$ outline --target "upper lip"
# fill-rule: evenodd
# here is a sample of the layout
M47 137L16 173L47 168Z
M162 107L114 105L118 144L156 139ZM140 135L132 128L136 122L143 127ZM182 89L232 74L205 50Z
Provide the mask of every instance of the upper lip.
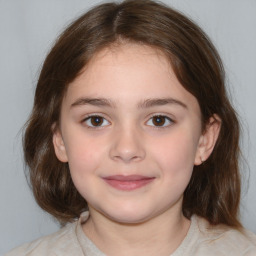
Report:
M110 180L125 181L135 181L149 179L151 179L155 178L150 176L136 175L114 175L110 176L107 176L102 179Z

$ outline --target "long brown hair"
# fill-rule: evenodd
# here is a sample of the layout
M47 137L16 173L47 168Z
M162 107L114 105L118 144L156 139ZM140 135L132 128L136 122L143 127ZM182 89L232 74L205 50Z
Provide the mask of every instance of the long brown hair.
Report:
M225 78L221 60L215 48L204 32L192 21L178 12L162 4L147 0L129 0L121 3L108 3L99 5L83 15L71 24L60 36L45 60L38 82L35 95L33 111L27 125L24 137L24 144L25 160L28 166L30 181L35 197L39 205L62 222L72 221L87 209L87 204L75 188L70 175L68 164L58 161L55 155L52 140L53 133L52 128L54 123L58 125L62 100L69 84L76 78L84 67L98 51L115 43L123 41L147 45L159 49L168 57L176 75L183 87L196 97L201 108L203 128L215 113L222 121L219 137L213 152L208 160L201 165L194 168L191 180L184 193L183 208L183 213L188 219L194 214L204 217L212 224L218 224L222 223L237 228L241 227L238 217L240 194L240 177L238 168L239 150L239 124L234 110L227 97L224 82Z

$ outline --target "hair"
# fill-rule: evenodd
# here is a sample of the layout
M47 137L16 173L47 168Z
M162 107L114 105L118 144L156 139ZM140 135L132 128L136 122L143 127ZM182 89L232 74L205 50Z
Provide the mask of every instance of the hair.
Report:
M135 43L153 47L161 51L168 59L181 85L196 98L200 106L202 118L202 127L205 128L210 118L216 115L221 119L220 133L214 149L210 157L202 164L194 167L191 180L184 193L182 210L185 217L190 218L194 213L204 218L214 225L223 224L236 228L242 227L239 221L240 183L240 176L238 166L239 154L239 124L236 114L229 101L225 87L225 75L221 60L215 48L204 32L192 21L177 11L163 4L148 0L129 0L119 3L107 3L96 6L73 22L59 37L44 62L39 78L35 94L33 110L27 124L23 140L25 161L28 167L29 180L37 203L44 209L63 223L70 222L79 217L81 213L87 209L87 204L84 198L79 194L72 181L68 164L60 162L55 155L52 139L54 123L58 128L62 100L70 83L78 76L96 53L105 48L110 47L117 43Z

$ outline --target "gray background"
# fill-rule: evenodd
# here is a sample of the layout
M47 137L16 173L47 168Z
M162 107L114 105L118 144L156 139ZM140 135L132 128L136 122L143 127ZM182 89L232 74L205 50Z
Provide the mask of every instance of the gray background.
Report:
M78 15L100 1L87 0L0 0L0 117L1 121L0 130L0 169L1 173L0 186L0 255L13 247L50 233L58 229L57 223L37 206L29 189L24 176L21 142L21 129L27 118L32 106L34 90L40 69L45 56L59 32ZM207 33L211 37L222 57L227 73L229 89L232 96L232 101L240 116L243 126L243 135L241 143L243 152L248 164L242 166L243 180L243 189L241 211L241 218L244 226L256 233L256 204L255 200L256 190L256 120L255 116L256 108L255 94L256 96L256 0L165 0L165 2L180 10L194 19Z

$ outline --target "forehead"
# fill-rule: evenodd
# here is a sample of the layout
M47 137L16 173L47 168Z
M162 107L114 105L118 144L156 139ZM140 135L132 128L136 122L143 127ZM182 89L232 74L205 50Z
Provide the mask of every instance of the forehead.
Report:
M194 104L197 104L197 100L181 85L172 69L169 59L159 50L145 45L133 44L125 44L115 45L104 49L97 53L85 67L79 76L69 85L66 97L70 100L74 100L75 98L84 96L91 97L99 97L110 98L117 102L120 101L128 103L134 101L141 101L141 99L154 98L174 97L178 100L189 101Z
M168 58L160 50L146 45L142 45L134 43L120 43L118 44L114 44L98 52L90 61L85 67L81 76L76 79L76 82L78 82L79 78L84 79L84 78L91 79L95 78L96 79L104 78L103 75L108 76L114 79L120 76L126 75L129 73L131 79L137 77L144 78L157 75L162 76L164 72L170 79L174 74L172 71L171 65ZM101 78L94 74L99 72L102 74ZM155 72L152 73L153 69ZM109 72L113 71L113 73Z

